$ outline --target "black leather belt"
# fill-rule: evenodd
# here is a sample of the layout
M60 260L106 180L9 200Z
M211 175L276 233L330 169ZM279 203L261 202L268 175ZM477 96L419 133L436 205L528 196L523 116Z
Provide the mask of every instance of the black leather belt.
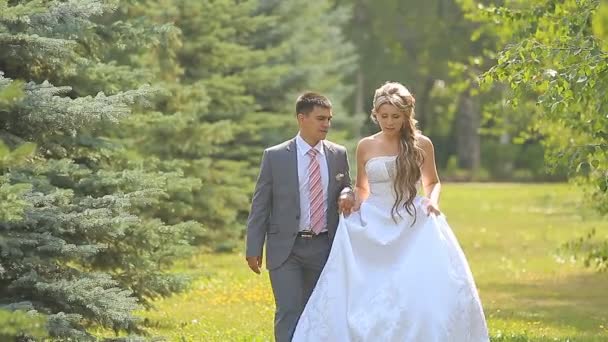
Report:
M313 233L315 232L309 231L301 231L296 235L299 237L307 239L311 239L318 236L322 236L328 234L328 232L327 231L321 232L318 234Z

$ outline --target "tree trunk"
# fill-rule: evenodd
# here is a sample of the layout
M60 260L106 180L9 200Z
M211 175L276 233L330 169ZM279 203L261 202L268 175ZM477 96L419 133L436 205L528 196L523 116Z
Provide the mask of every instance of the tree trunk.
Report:
M365 101L364 92L364 76L363 72L360 67L357 71L356 87L355 92L355 101L354 105L355 113L356 114L364 113L365 111L364 105Z
M365 104L366 95L364 65L365 56L362 54L358 63L358 67L356 73L354 100L354 113L358 115L366 112ZM356 0L353 5L352 29L351 35L361 44L363 44L366 39L360 39L366 35L361 36L359 30L363 27L368 27L370 23L367 23L367 10L363 0ZM358 49L361 49L360 45Z
M416 98L416 119L418 120L420 129L425 131L427 135L432 133L432 128L431 126L432 122L430 114L430 94L432 90L434 83L434 79L431 77L427 77L424 82L423 88L421 93Z
M456 138L459 167L469 170L475 170L479 168L480 164L480 138L479 134L480 120L480 106L476 98L472 98L468 91L465 91L460 98L457 115L457 129Z

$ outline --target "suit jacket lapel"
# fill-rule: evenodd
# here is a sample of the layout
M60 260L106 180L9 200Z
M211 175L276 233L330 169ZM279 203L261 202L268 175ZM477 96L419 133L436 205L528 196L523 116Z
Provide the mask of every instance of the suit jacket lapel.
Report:
M287 156L287 163L286 163L288 170L285 170L289 176L289 184L285 185L292 189L295 197L296 209L297 207L299 211L300 205L299 180L298 173L297 150L296 142L295 138L288 143L286 148Z
M336 161L335 154L333 148L324 142L324 144L323 142L326 157L326 161L328 166L328 190L327 188L328 194L329 194L333 188L335 181L334 177L337 165L336 166ZM328 197L328 202L329 200L329 195Z

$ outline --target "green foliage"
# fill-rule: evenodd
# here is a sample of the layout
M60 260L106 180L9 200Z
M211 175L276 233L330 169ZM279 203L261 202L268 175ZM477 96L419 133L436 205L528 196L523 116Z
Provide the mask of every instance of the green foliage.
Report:
M590 203L602 213L608 213L608 114L608 103L605 95L608 90L608 52L604 49L607 36L602 36L606 13L605 5L601 6L599 0L539 1L529 2L514 1L503 7L480 7L481 11L476 14L479 21L491 25L499 21L502 28L494 31L508 45L498 54L496 64L484 76L483 83L499 82L508 86L512 92L511 104L527 106L530 101L535 101L537 108L532 116L525 119L532 133L543 135L546 148L546 160L554 167L566 167L570 177L589 186L590 192L588 196ZM608 256L608 249L599 246L594 255Z
M268 62L278 70L277 77L269 88L256 87L254 94L263 110L281 113L293 113L295 98L305 90L314 90L324 94L330 98L337 116L345 116L344 101L354 90L354 86L344 81L356 70L359 55L350 41L347 41L342 28L352 17L352 5L345 3L335 6L334 1L324 0L312 2L304 0L281 1L277 0L261 0L260 5L260 12L272 18L271 24L256 37L256 45L270 48L277 53Z
M416 114L421 130L435 142L438 166L443 169L450 158L455 157L459 164L457 168L471 175L480 164L478 160L482 149L481 141L494 140L504 132L497 133L496 122L484 122L480 119L503 95L501 91L483 92L478 88L478 74L485 68L491 65L485 54L497 44L496 34L487 34L480 30L477 22L468 16L467 6L473 6L472 1L451 0L415 1L384 0L380 1L348 1L353 7L353 14L347 26L347 32L355 44L359 55L359 69L352 81L358 85L354 110L366 112L361 115L368 116L374 89L387 80L397 80L407 85L416 98ZM368 121L364 134L376 132L377 126ZM505 179L491 174L492 179ZM510 111L504 107L500 110L504 112Z
M608 52L608 4L604 3L601 3L595 12L592 17L592 29L593 33L601 42L603 51Z
M35 145L30 143L24 143L12 151L3 143L0 140L0 168L3 174L0 178L0 222L14 222L20 220L23 215L28 203L23 197L31 188L29 184L11 184L10 179L4 173L12 167L21 165L27 161L27 159L32 157L34 153Z
M0 95L0 227L0 308L46 314L48 335L58 338L84 340L95 339L88 330L93 323L118 331L138 332L138 318L132 313L155 297L168 295L184 287L187 279L184 275L167 271L175 260L189 254L195 238L201 231L200 224L184 220L169 222L147 215L148 206L157 205L166 195L170 182L183 176L179 171L146 168L145 162L131 161L129 154L112 135L117 123L132 115L132 108L141 112L160 91L142 82L152 78L127 56L138 56L145 47L161 43L171 30L136 21L125 23L112 18L116 2L84 1L22 2L0 1ZM124 60L112 58L116 50L121 50Z
M163 85L164 90L153 105L158 112L143 111L129 118L123 131L110 132L129 147L127 164L165 173L170 171L172 176L167 182L166 196L144 210L145 215L173 223L191 220L204 225L206 229L195 233L193 242L215 248L222 242L227 242L229 248L233 248L242 228L239 217L248 207L251 179L243 174L243 170L249 170L249 165L232 156L227 156L230 152L226 145L236 145L235 140L238 135L247 133L238 123L246 114L257 109L254 98L249 89L264 85L253 76L272 74L272 69L264 66L269 54L264 50L253 48L253 34L268 22L267 17L254 15L257 3L251 0L236 7L233 1L176 1L170 2L151 1L131 4L124 12L116 14L118 19L128 22L139 16L146 16L158 22L169 20L177 23L176 31L165 39L165 49L160 46L145 53L138 61L154 72L149 80Z
M345 20L345 11L331 8L329 1L315 4L303 1L181 1L149 1L131 4L115 14L117 19L128 23L142 15L158 23L170 21L175 23L175 31L165 36L157 46L129 59L151 71L149 82L163 85L163 93L155 99L153 112L142 110L128 118L123 130L109 132L128 146L128 165L142 165L144 169L175 173L164 197L154 206L146 208L145 214L171 223L192 220L204 225L205 230L196 234L195 242L211 250L232 250L239 247L250 203L250 199L262 149L295 135L296 131L293 104L296 94L310 88L328 94L337 105L349 88L341 84L346 67L354 58L349 45L343 41L339 28L341 21Z
M582 260L586 267L593 267L602 270L608 269L608 240L602 240L598 236L599 234L595 228L585 235L575 240L573 240L568 242L563 245L563 250L567 253L572 253L576 259Z
M45 319L40 315L27 314L27 313L20 311L15 311L11 312L3 310L0 310L0 339L4 341L12 341L19 337L22 337L26 335L36 339L42 339L47 337L46 331L44 328Z
M545 152L543 146L537 143L523 143L519 144L503 143L490 138L487 138L482 141L482 164L483 168L488 170L494 180L511 180L521 182L537 182L550 180L552 181L565 180L565 171L561 170L555 170L551 175L545 162L544 155Z

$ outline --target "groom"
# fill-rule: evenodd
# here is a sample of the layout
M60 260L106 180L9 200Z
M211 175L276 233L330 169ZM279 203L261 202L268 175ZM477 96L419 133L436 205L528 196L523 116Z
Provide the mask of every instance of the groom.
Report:
M338 223L338 211L349 213L354 205L354 197L350 188L351 183L346 148L325 140L332 117L332 105L326 97L311 91L298 96L295 107L299 130L296 137L264 151L247 226L247 244L246 257L249 267L256 273L260 274L263 246L266 241L266 260L276 304L275 321L275 338L277 342L287 342L291 340L298 320L327 260Z

